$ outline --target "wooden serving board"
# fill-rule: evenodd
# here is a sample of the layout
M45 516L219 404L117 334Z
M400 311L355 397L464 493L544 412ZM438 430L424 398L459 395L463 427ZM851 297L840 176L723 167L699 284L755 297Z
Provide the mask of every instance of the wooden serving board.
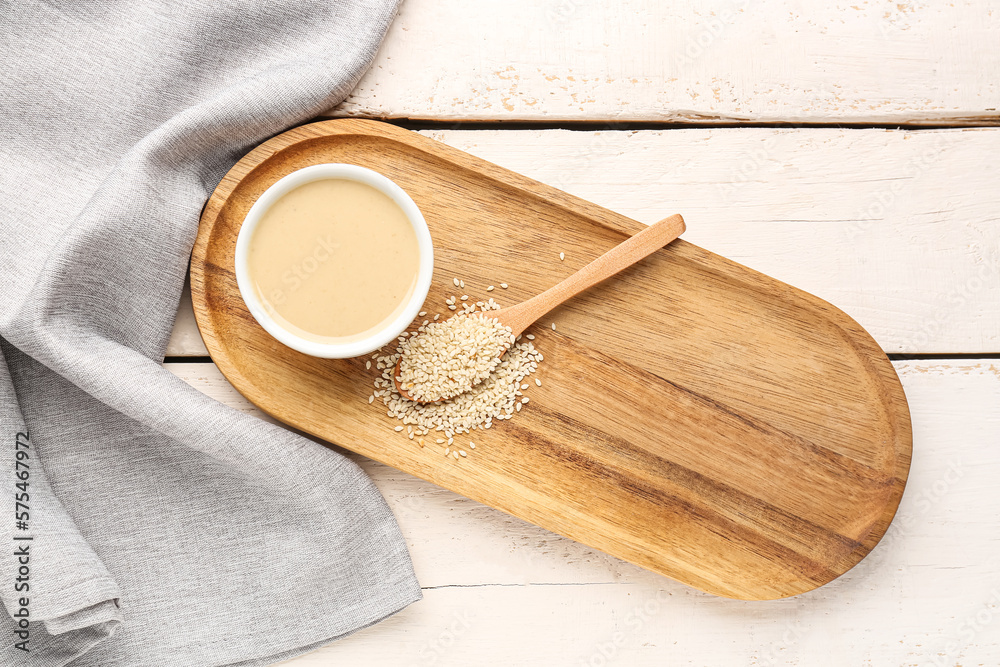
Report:
M425 449L395 431L380 402L367 403L377 369L366 370L365 359L321 361L283 347L255 323L239 295L233 270L235 238L249 207L268 186L291 171L318 162L343 162L367 166L388 176L405 189L425 214L435 245L435 274L425 311L449 315L443 299L456 293L482 299L489 284L500 304L514 304L544 290L644 226L635 221L406 130L371 120L333 120L300 127L271 139L247 155L225 177L205 207L191 265L192 298L199 327L212 358L231 383L259 408L289 425L705 591L740 599L772 599L803 593L834 579L860 561L886 532L903 492L910 461L911 429L905 397L891 364L869 335L844 313L815 297L680 240L556 310L532 331L545 358L537 374L544 384L525 390L532 401L513 419L473 435L478 447L465 460L448 459L430 437ZM452 285L453 276L465 279L462 292Z

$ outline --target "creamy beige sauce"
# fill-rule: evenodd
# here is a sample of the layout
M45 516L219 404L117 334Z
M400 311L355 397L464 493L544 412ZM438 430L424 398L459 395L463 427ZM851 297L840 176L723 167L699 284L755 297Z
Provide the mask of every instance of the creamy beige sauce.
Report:
M250 240L248 250L248 273L264 306L279 325L301 337L320 342L347 342L365 337L394 319L403 310L416 282L419 265L419 249L415 231L401 209L390 198L370 186L345 179L326 179L305 184L281 196L263 215Z

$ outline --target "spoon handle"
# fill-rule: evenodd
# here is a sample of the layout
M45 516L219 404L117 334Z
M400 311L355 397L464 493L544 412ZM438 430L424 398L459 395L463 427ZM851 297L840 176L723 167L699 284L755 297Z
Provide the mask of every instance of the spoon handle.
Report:
M675 214L650 226L627 239L554 286L530 299L510 308L503 309L497 313L498 318L517 335L538 319L557 306L581 292L631 266L677 238L686 229L681 215Z

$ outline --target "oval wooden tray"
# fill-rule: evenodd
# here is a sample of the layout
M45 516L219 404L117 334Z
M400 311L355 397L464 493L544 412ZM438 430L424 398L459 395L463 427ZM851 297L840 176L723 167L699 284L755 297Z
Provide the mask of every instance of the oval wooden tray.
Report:
M191 265L192 294L198 325L212 358L231 383L259 408L289 425L705 591L740 599L773 599L802 593L835 579L862 559L885 533L902 495L910 462L911 429L903 391L888 358L858 324L825 301L680 240L560 308L533 330L545 359L538 372L544 385L526 390L532 401L515 418L474 436L478 448L462 461L444 457L441 445L420 446L396 432L381 403L367 403L376 369L366 370L364 360L320 360L296 353L271 338L252 319L239 295L233 271L234 243L246 211L265 188L291 171L318 162L344 162L366 166L389 176L406 190L425 214L435 243L436 268L425 310L449 315L443 300L454 293L453 276L465 279L464 293L481 300L490 284L500 304L513 304L544 290L644 225L404 129L371 120L333 120L300 127L271 139L248 154L224 178L205 207Z

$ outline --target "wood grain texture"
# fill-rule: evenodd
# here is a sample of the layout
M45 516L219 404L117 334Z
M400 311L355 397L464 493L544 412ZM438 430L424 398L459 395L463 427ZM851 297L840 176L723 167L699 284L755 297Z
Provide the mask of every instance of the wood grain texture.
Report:
M509 327L515 336L519 335L543 316L584 291L637 263L676 239L686 230L682 216L674 214L643 229L585 265L545 291L520 303L508 305L494 315L499 321ZM560 262L565 260L564 254L560 252Z
M371 475L400 522L426 598L390 620L283 665L309 667L362 663L376 667L404 665L460 666L486 664L573 666L632 665L638 667L728 665L839 667L846 665L994 665L1000 652L1000 560L1000 537L994 529L1000 489L995 482L1000 471L1000 422L993 416L1000 401L1000 363L993 361L894 361L913 415L915 456L899 511L889 533L866 560L834 582L801 597L765 603L735 601L703 594L382 464L348 453ZM212 364L169 364L167 368L199 390L236 409L267 418L235 390Z
M996 47L1000 15L991 3L972 0L945 3L875 0L807 5L791 0L541 0L484 0L471 7L461 0L406 0L371 70L364 76L350 97L330 113L353 116L457 120L748 122L983 124L1000 121L1000 51Z
M729 597L763 599L796 595L834 579L863 558L887 529L905 485L910 453L910 427L905 400L893 369L877 345L853 320L823 301L680 240L552 313L560 331L541 330L536 343L547 357L533 403L514 420L476 436L477 454L456 464L401 437L386 438L395 424L366 400L374 373L365 373L363 360L319 360L294 353L267 336L244 308L231 270L237 230L254 199L279 177L308 164L339 160L368 166L386 174L408 191L427 218L436 247L435 278L427 308L442 302L453 275L463 276L471 293L504 280L512 285L504 297L515 303L544 289L643 227L639 223L404 130L370 121L331 121L294 129L260 146L229 172L207 205L192 260L191 280L195 314L208 349L224 374L249 399L281 421L698 588Z
M838 306L863 325L886 351L896 353L975 353L1000 351L1000 165L991 156L1000 153L1000 130L912 131L744 128L734 129L616 132L544 131L433 131L424 134L635 219L650 223L680 209L691 224L685 239L810 292ZM189 306L182 308L168 354L179 356L207 355Z

